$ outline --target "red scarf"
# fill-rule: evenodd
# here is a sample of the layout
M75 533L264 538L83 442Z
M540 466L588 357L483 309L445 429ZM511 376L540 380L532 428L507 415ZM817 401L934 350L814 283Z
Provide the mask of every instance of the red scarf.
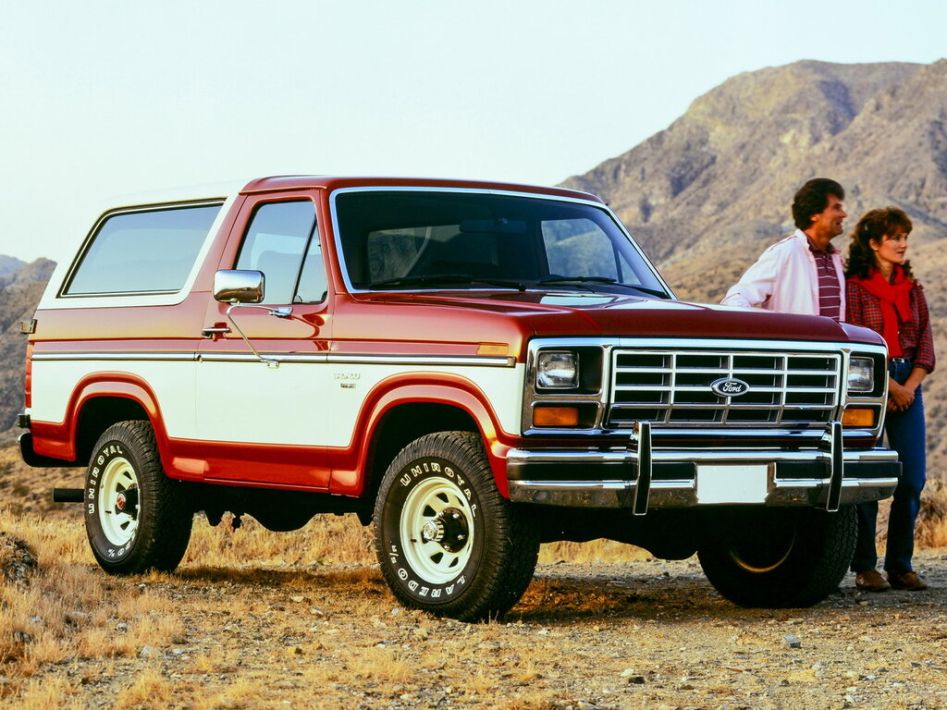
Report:
M899 337L900 324L911 320L910 292L914 285L914 281L906 276L902 267L895 264L891 283L883 277L879 270L873 268L870 272L868 278L856 278L856 280L866 291L880 300L882 312L883 330L882 335L888 346L890 358L899 357L903 354Z

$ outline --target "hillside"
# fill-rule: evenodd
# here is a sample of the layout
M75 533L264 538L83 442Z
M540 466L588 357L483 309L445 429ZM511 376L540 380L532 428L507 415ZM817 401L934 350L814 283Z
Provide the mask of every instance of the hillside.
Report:
M39 259L29 265L7 257L0 257L0 271L6 263L16 262L20 264L19 268L0 279L0 364L0 420L0 442L12 439L17 432L15 428L16 418L23 405L23 390L26 337L20 333L20 321L31 318L54 267L55 263L47 259Z
M794 191L808 178L823 174L839 180L848 190L846 206L853 220L869 207L892 203L905 207L915 221L915 243L939 240L947 233L947 63L947 59L931 65L893 64L850 65L804 62L737 75L693 102L688 111L672 125L622 155L605 162L584 175L571 178L564 184L601 194L638 237L683 297L714 301L765 245L792 229L789 207Z
M937 351L947 358L947 295L941 278L947 259L947 59L928 65L894 63L842 65L810 61L739 74L694 101L685 114L667 128L623 154L563 183L604 197L656 262L681 298L715 303L765 247L793 230L790 209L793 193L805 180L817 176L834 177L846 187L849 230L865 210L893 203L908 211L914 223L911 258L932 306ZM942 416L947 406L947 382L937 372L928 380L926 398L932 475L947 475L947 433ZM840 236L835 243L844 250L848 237Z

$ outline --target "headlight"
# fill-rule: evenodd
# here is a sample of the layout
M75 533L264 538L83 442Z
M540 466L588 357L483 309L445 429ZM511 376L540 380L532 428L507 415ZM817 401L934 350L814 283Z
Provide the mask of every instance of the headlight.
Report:
M848 375L848 392L860 393L871 392L874 388L874 362L872 358L866 357L852 357L850 361Z
M563 351L544 351L539 354L537 366L537 386L541 389L575 389L578 385L578 356L575 352Z

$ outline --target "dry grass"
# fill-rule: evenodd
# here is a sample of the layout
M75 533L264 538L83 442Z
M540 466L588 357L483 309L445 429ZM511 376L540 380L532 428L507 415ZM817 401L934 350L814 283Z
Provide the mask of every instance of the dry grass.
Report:
M53 707L59 710L80 710L86 706L77 696L78 687L60 676L51 678L31 679L24 683L16 700L16 707L20 710L48 710Z
M233 531L228 518L214 528L198 516L186 559L176 575L150 574L117 580L101 572L90 555L78 506L64 506L55 511L9 506L0 510L0 530L28 542L40 562L28 585L0 584L0 674L10 680L0 686L0 705L10 700L23 708L80 707L88 703L89 687L104 677L122 678L122 692L111 700L118 707L275 707L272 681L276 675L288 683L283 695L329 687L334 698L346 698L363 688L369 705L418 703L418 688L454 673L455 701L473 707L560 708L565 700L549 691L548 660L559 656L555 644L533 642L500 660L507 669L501 678L487 661L496 647L509 643L510 629L504 624L481 624L456 643L435 643L443 622L405 611L393 622L389 615L395 605L376 568L370 529L362 527L354 516L319 516L298 532L272 533L247 516L242 527ZM599 585L573 585L540 576L529 588L523 600L524 618L569 618L572 624L597 624L613 615L627 614L634 598ZM651 558L647 550L599 539L589 543L560 542L542 546L540 563L629 564ZM947 486L933 480L926 489L917 532L918 548L947 546ZM264 634L273 641L264 658L266 671L244 669L246 633ZM409 660L405 651L378 643L408 623L413 629L404 647L432 648ZM201 645L193 630L210 624L234 628L213 646ZM168 669L173 650L194 645L183 675ZM179 598L188 587L198 588L203 596L182 610ZM463 668L446 668L444 658L467 659ZM155 658L138 658L145 645L156 649ZM497 695L498 685L515 689L508 698ZM330 624L348 639L328 634ZM621 665L607 672L620 674ZM246 631L256 623L260 631Z
M29 677L43 667L78 657L126 657L146 643L159 643L180 632L180 622L172 615L173 605L169 599L141 589L136 595L114 594L114 581L90 564L92 560L82 529L76 525L32 516L13 516L7 511L0 511L0 529L25 541L37 555L40 567L28 584L0 586L0 606L5 612L0 618L0 658L13 665L20 676Z
M947 547L947 484L942 480L935 480L929 482L922 496L922 503L916 531L916 537L917 545L922 548L936 548Z

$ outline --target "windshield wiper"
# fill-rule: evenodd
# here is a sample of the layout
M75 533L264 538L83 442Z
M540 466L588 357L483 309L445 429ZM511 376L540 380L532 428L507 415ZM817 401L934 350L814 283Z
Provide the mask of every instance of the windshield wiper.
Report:
M537 282L540 285L559 283L587 283L585 282L616 284L620 283L615 279L610 277L594 276L559 276L542 279Z
M519 281L486 277L478 277L462 274L426 274L422 275L398 277L371 283L367 287L374 289L382 289L412 286L435 285L467 285L482 284L514 289L525 291L525 285Z
M622 284L623 285L643 293L651 295L664 299L670 299L669 294L665 291L638 285Z
M597 283L606 284L629 288L633 289L639 292L665 299L669 299L669 295L664 291L643 286L624 283L610 277L588 275L588 276L560 276L543 279L537 282L538 285L542 285L562 283L563 284L573 283L580 284Z

